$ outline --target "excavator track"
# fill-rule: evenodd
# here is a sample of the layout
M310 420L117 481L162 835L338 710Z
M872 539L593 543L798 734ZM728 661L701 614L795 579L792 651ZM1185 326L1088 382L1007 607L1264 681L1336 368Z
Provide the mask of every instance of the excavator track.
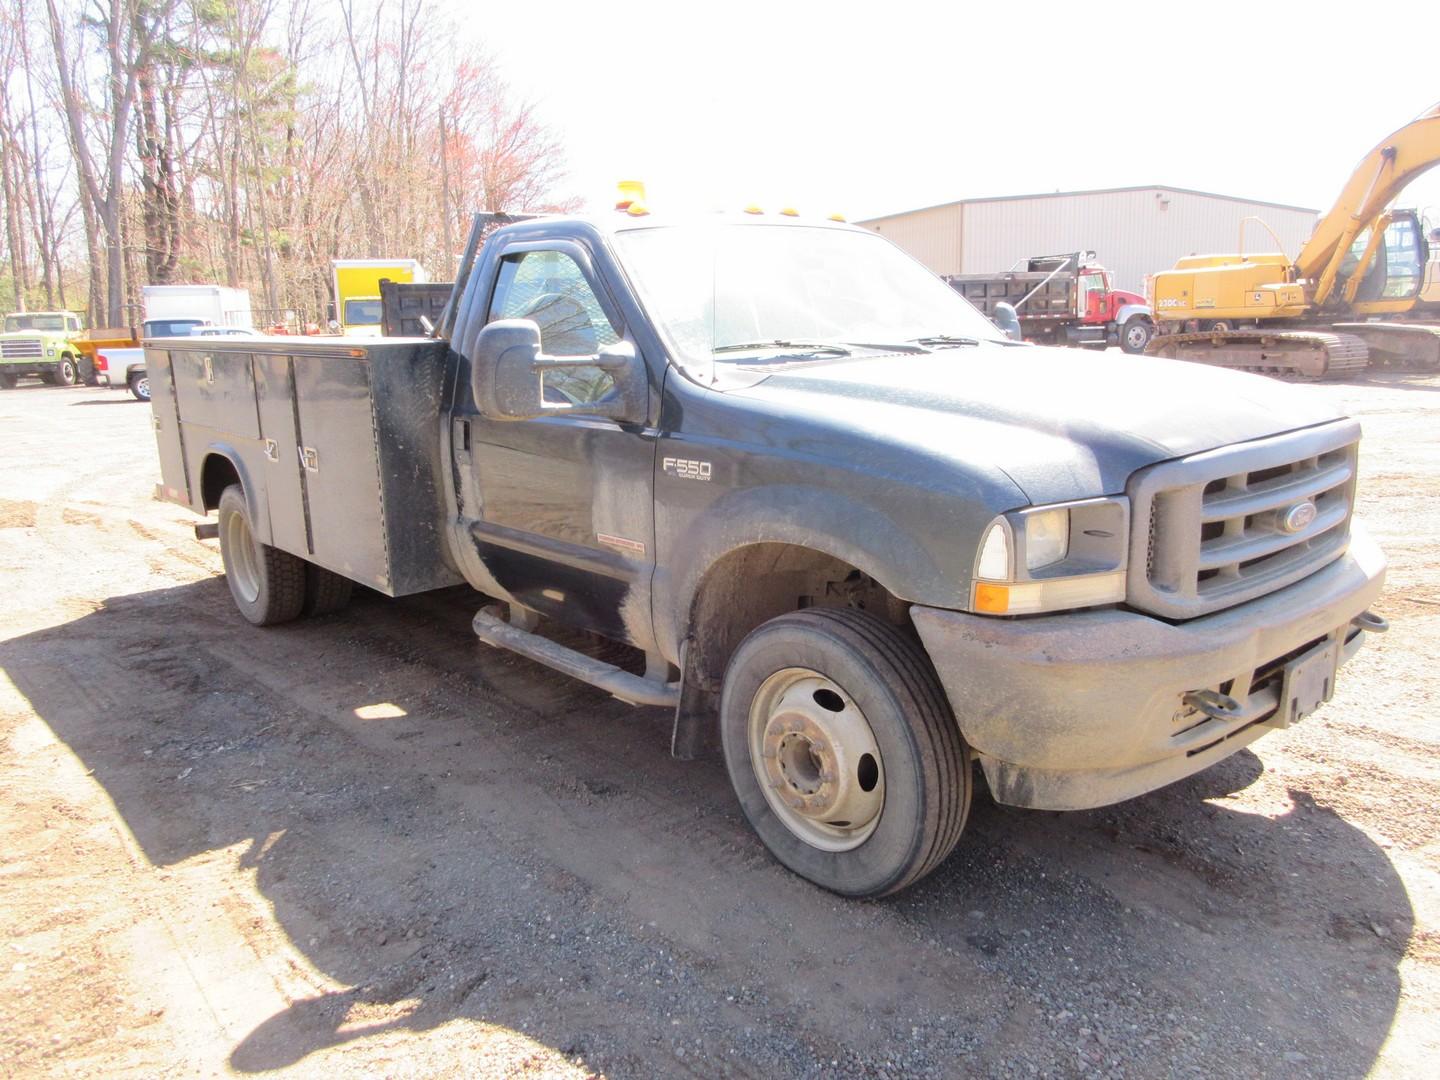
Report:
M1275 376L1315 380L1347 377L1366 369L1370 359L1370 350L1363 338L1354 334L1314 330L1273 331L1269 330L1240 330L1166 335L1156 337L1147 348L1146 354L1209 364Z
M1430 371L1440 369L1440 326L1420 323L1378 322L1336 323L1330 328L1335 331L1360 338L1369 347L1371 366L1381 366L1395 370Z

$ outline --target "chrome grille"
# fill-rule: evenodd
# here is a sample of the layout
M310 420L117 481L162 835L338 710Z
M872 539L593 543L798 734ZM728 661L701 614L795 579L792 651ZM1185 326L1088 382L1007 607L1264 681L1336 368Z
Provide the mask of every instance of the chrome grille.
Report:
M43 340L39 338L22 338L0 341L0 358L7 359L31 359L40 358L43 353Z
M1127 488L1132 501L1133 545L1145 558L1132 558L1127 591L1130 604L1172 619L1198 616L1256 598L1309 575L1344 552L1348 539L1353 497L1359 424L1347 419L1320 427L1227 447L1156 465L1136 473Z

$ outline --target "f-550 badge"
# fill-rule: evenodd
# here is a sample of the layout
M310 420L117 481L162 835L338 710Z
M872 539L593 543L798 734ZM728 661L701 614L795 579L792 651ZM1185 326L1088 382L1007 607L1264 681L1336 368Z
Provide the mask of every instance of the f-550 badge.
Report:
M712 463L708 461L665 457L662 462L663 471L677 478L707 481L712 480Z

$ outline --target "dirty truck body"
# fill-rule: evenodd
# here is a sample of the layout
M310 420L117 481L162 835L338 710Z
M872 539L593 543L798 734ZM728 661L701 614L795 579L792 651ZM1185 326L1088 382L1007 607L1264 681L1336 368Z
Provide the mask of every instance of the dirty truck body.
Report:
M437 338L153 342L146 347L165 496L220 520L196 531L220 538L232 595L245 617L260 625L338 606L352 579L394 596L466 582L488 598L474 620L479 636L637 702L674 710L674 752L687 758L717 739L744 812L770 850L789 868L844 895L884 895L923 877L955 846L965 821L977 759L997 800L1024 807L1083 809L1132 797L1203 769L1328 700L1339 668L1383 622L1367 611L1382 586L1384 557L1352 518L1359 426L1290 388L1259 377L1179 362L1072 352L1008 343L978 312L881 237L848 226L753 218L676 221L619 213L614 220L538 219L496 231L461 278ZM634 645L637 663L622 671L547 639L550 620Z

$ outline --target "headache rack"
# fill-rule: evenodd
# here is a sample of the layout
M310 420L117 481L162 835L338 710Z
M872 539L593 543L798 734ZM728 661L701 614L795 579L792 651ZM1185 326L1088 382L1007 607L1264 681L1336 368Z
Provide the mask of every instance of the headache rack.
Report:
M1126 487L1132 503L1132 543L1127 600L1134 607L1174 620L1196 617L1252 600L1302 579L1342 555L1348 543L1360 429L1357 421L1347 420L1217 449L1139 470Z

